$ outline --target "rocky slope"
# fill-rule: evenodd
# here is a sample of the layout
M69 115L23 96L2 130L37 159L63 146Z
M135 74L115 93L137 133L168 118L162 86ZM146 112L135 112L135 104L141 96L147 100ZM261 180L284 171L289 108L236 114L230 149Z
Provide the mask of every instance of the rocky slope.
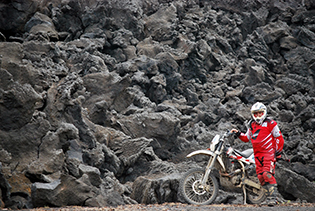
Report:
M278 121L286 142L285 151L292 162L279 162L276 175L281 193L286 199L315 202L315 132L315 86L314 82L315 62L315 2L310 0L282 1L245 0L213 1L195 0L131 0L96 0L10 1L0 2L0 118L1 206L11 208L28 208L46 206L104 206L143 203L181 202L177 192L180 174L197 165L199 160L186 160L185 155L192 150L207 147L214 135L236 126L245 132L244 121L250 119L249 111L253 102L260 101L268 106L269 115ZM241 203L238 194L222 192L216 203ZM230 144L239 149L245 149L251 146L232 139Z

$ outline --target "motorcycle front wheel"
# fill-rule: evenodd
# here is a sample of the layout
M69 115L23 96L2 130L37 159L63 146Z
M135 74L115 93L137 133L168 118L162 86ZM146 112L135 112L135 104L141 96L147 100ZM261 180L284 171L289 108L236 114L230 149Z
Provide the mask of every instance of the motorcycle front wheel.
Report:
M209 176L205 186L204 187L201 183L204 173L204 169L193 169L184 174L184 175L181 179L179 185L179 189L180 193L183 197L187 203L199 205L206 205L212 203L215 199L218 193L218 188L219 190L217 179L211 173Z

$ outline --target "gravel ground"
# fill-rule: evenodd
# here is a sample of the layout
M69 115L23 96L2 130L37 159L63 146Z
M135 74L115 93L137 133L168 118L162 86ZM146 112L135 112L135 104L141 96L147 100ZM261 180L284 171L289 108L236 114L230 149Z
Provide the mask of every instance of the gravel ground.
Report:
M24 209L24 211L28 210L29 211L131 211L135 210L146 211L194 211L253 211L264 211L268 210L287 211L315 211L315 204L307 203L292 203L283 205L279 205L271 207L266 206L254 205L235 205L217 204L202 206L191 205L179 203L166 203L164 204L154 204L146 205L140 204L132 205L128 205L113 207L104 207L100 208L82 207L73 206L75 207L53 208L44 208L28 209Z

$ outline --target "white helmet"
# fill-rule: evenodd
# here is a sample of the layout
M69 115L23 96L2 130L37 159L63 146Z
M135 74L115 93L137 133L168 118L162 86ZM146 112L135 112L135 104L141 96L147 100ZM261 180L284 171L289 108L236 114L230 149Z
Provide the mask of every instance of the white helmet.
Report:
M258 124L262 124L265 119L267 115L267 109L265 105L262 103L258 102L254 104L251 109L251 114L253 118ZM262 112L264 113L260 116L257 115L257 112Z

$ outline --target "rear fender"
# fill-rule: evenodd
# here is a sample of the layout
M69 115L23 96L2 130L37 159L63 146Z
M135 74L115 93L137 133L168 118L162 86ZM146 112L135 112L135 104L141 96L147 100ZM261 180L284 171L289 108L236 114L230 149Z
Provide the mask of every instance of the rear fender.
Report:
M187 155L186 157L189 158L196 155L202 155L215 156L215 153L209 150L196 150L198 151L194 151ZM225 166L223 162L221 157L219 156L217 156L217 160L223 169L224 170L225 170Z

